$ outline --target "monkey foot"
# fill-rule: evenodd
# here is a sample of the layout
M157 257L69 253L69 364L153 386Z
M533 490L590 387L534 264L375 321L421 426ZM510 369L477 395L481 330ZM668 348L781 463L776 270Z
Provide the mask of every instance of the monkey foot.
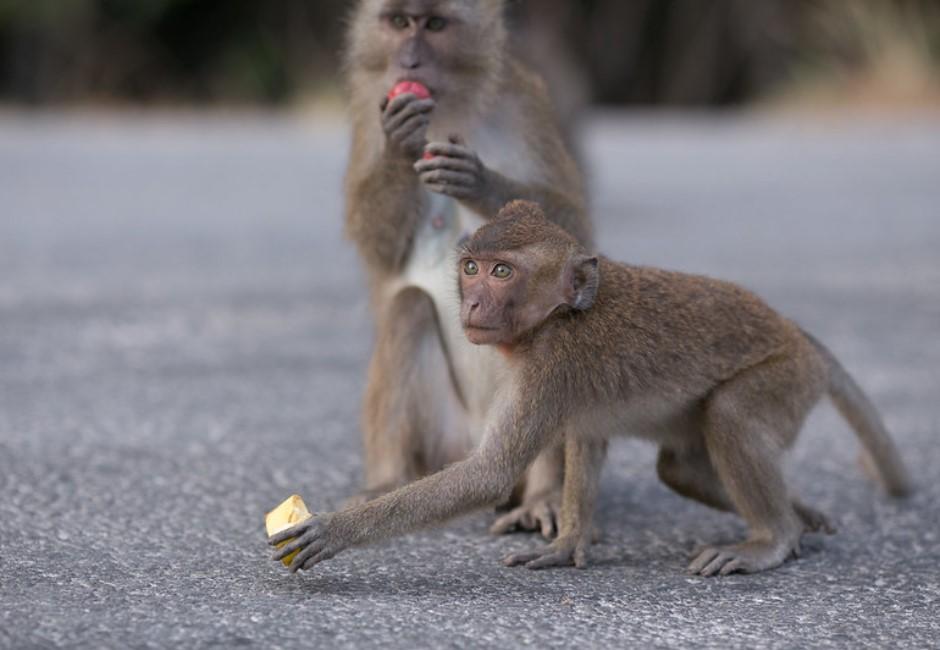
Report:
M547 540L551 540L556 536L560 510L560 495L554 494L529 500L496 519L489 529L491 534L498 535L509 533L514 531L539 532Z
M781 565L790 555L800 556L799 540L793 543L760 541L755 540L733 545L719 546L709 546L695 553L695 558L687 568L690 573L703 576L726 575L734 572L753 573L771 569Z
M529 569L537 569L556 566L573 566L584 569L587 565L586 552L591 539L560 538L552 543L538 550L527 552L510 554L504 558L503 563L507 566L523 565Z

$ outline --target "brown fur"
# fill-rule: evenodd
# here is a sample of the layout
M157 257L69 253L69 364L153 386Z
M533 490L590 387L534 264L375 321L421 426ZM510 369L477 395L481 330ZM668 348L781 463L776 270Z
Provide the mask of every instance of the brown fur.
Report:
M512 377L496 405L484 442L469 458L361 507L334 514L302 526L302 540L281 550L281 556L301 547L294 568L308 568L344 548L435 523L503 498L526 466L542 450L561 439L565 441L565 484L558 539L544 549L509 556L505 562L535 568L563 564L584 566L593 531L591 519L608 438L624 434L647 437L661 445L657 471L664 482L679 493L713 507L736 512L748 522L749 536L739 544L705 547L688 568L701 575L763 571L777 566L798 552L802 533L813 530L832 531L826 517L789 495L780 467L780 454L793 443L809 411L828 391L859 434L892 495L909 493L910 481L899 455L870 402L826 349L751 293L730 283L703 277L617 263L601 257L596 268L585 262L586 251L527 204L508 205L502 217L482 227L464 247L465 253L484 250L494 259L512 259L513 274L502 277L464 272L460 279L464 301L472 302L481 291L492 291L494 302L523 295L553 295L555 307L537 322L519 330L498 325L498 318L514 318L496 304L485 322L498 331L492 340L509 351ZM550 268L546 287L526 286L542 267ZM519 257L498 247L503 236L516 251L539 251ZM575 259L586 277L560 272ZM593 295L582 296L579 309L571 297L594 286Z
M379 119L386 109L385 94L401 77L420 79L432 92L433 109L427 112L427 147L451 145L433 134L455 133L473 148L478 127L501 129L496 140L518 143L512 157L525 162L526 178L487 165L487 152L481 150L481 190L475 195L452 199L459 209L489 220L509 199L525 197L541 201L555 221L587 245L592 233L587 217L580 172L565 148L542 82L509 55L501 0L361 0L351 16L346 57L352 144L345 182L346 230L364 261L377 323L376 345L369 371L362 416L365 456L365 489L356 502L374 497L465 456L473 448L474 440L456 440L447 427L473 409L472 398L498 378L459 368L441 326L449 307L440 300L456 300L450 289L444 298L412 279L416 249L436 204L436 188L423 183L415 168L416 150L396 148ZM537 462L530 473L527 497L560 490L560 450L554 462ZM397 31L388 26L388 15L401 12L419 23L430 15L443 15L451 22L441 33ZM420 67L413 71L401 69L400 54L408 47L425 54ZM445 278L452 274L452 244L442 243L438 274ZM514 516L544 530L552 528L543 517L533 523L529 512L514 511ZM494 530L508 530L505 518ZM450 345L466 345L461 338Z
M353 129L351 154L345 181L347 234L356 244L368 267L381 272L399 270L406 261L415 228L425 209L427 198L422 192L408 160L389 161L383 158L382 140L375 114L384 87L365 83L361 88L353 75L350 86ZM505 178L498 179L501 186L481 216L491 218L510 199L523 199L538 202L547 217L558 224L585 246L591 246L593 234L587 214L582 176L561 138L545 89L539 77L512 60L504 67L491 96L482 91L475 101L491 105L500 96L513 98L518 104L518 114L526 118L513 126L522 134L527 150L527 155L535 167L540 181L527 186ZM467 88L460 91L467 95L477 91Z

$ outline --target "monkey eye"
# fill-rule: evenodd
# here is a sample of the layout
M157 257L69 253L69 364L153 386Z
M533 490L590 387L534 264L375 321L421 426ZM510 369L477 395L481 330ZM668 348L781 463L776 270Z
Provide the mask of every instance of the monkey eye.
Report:
M493 268L492 275L498 278L502 279L506 279L512 275L512 271L511 267L503 263L499 263Z
M465 275L475 275L479 272L479 268L476 262L472 260L466 260L463 265L463 270Z
M403 14L394 14L389 17L389 22L395 29L402 30L406 29L409 25L409 21L407 17Z
M430 16L427 20L425 26L428 31L437 32L441 31L445 28L447 24L447 20L445 18L438 16Z

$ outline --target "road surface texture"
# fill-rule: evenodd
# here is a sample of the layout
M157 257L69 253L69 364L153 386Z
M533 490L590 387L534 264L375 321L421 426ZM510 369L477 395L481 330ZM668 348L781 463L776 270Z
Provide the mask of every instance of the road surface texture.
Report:
M654 476L654 448L634 440L614 443L603 477L598 519L606 532L589 568L534 571L500 566L499 557L537 543L531 536L488 537L490 512L337 557L308 574L290 575L268 557L262 514L295 491L315 510L331 509L360 485L362 470L357 419L371 334L362 274L352 247L343 238L340 188L347 143L344 128L323 119L259 116L0 116L0 648L87 647L439 648L494 647L682 648L937 647L940 634L940 120L815 122L804 119L597 116L585 131L584 159L590 169L600 248L611 257L725 277L752 288L829 344L879 405L919 485L916 496L901 502L889 499L858 470L856 439L827 402L813 413L786 467L794 489L835 519L838 535L806 538L804 557L763 575L702 579L685 574L688 555L699 543L734 540L745 530L737 517L709 510L669 492Z

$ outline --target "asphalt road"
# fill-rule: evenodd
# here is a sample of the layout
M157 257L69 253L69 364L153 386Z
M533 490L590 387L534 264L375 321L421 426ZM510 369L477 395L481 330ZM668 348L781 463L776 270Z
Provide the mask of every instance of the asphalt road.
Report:
M940 632L940 121L820 123L733 118L597 118L585 135L601 249L615 258L712 274L747 284L829 344L880 406L920 486L913 499L890 501L856 468L856 440L827 403L813 413L787 467L795 490L836 520L837 536L808 538L804 557L768 574L702 580L683 573L689 552L699 543L734 539L744 531L739 520L684 500L657 483L651 447L624 439L614 445L603 477L598 518L606 532L589 569L536 572L501 567L499 557L537 542L528 536L488 537L488 512L375 547L346 552L307 575L290 575L268 559L261 516L290 493L299 491L315 510L330 509L357 488L361 475L357 413L371 335L362 279L353 249L342 239L340 186L347 141L343 129L318 120L264 117L0 116L0 648L65 647L572 647L937 647Z

